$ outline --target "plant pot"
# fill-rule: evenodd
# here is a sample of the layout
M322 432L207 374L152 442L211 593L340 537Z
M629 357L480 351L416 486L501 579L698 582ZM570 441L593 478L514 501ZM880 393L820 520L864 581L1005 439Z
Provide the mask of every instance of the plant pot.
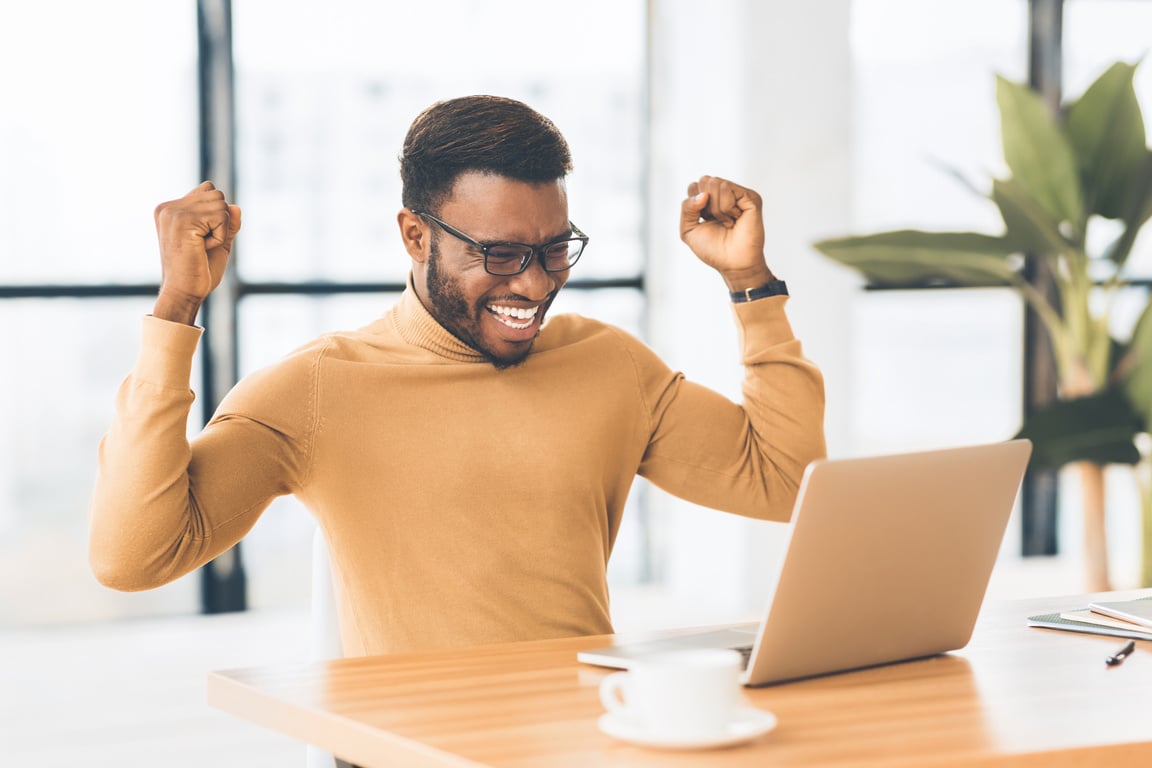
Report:
M1081 490L1085 581L1085 589L1090 592L1102 592L1111 590L1107 546L1106 523L1106 500L1104 476L1104 466L1095 462L1081 461L1072 465L1078 476Z

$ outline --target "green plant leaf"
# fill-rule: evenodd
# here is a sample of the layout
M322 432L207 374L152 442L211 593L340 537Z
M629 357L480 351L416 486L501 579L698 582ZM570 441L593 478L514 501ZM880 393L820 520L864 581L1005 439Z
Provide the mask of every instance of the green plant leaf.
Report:
M1068 105L1066 113L1067 133L1078 161L1085 199L1089 212L1115 219L1123 218L1128 211L1128 197L1134 173L1140 168L1143 157L1147 152L1144 122L1133 84L1136 65L1118 62L1110 67L1075 101Z
M1056 255L1069 247L1067 240L1060 234L1057 222L1027 191L1019 182L1013 179L1002 180L996 179L993 183L992 198L999 208L1006 227L1006 239L1021 251L1041 255Z
M1014 177L1043 208L1058 222L1068 222L1074 229L1078 240L1082 239L1086 216L1083 208L1078 165L1071 145L1056 118L1040 96L1027 87L997 76L997 97L1001 118L1001 130L1004 158Z
M1143 418L1146 430L1152 429L1152 301L1145 308L1136 324L1126 352L1117 365L1117 373L1122 379L1121 386L1131 404Z
M1033 450L1030 466L1037 468L1057 468L1074 461L1090 461L1100 464L1137 464L1141 459L1135 444L1135 436L1143 431L1143 422L1123 392L1116 388L1109 388L1090 396L1053 402L1029 416L1016 436L1033 440Z
M1128 208L1122 217L1130 226L1137 229L1152 218L1152 151L1146 150L1137 165L1138 170L1133 174L1127 198Z
M1129 187L1124 201L1125 209L1121 215L1125 223L1125 228L1119 237L1105 250L1104 255L1120 268L1125 264L1141 228L1152 216L1152 152L1145 150L1129 180Z
M971 232L927 232L912 230L901 230L867 235L826 239L814 243L813 247L831 259L857 271L874 286L897 287L951 285L968 287L1011 286L1018 267L1017 250L1005 238Z

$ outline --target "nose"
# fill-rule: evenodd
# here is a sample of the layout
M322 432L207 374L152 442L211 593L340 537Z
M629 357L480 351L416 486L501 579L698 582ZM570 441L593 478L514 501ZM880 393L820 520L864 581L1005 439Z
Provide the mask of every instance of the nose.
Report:
M510 277L510 289L532 301L542 301L559 288L566 280L567 272L547 272L543 267L539 257L540 253L534 253L527 266L522 272Z

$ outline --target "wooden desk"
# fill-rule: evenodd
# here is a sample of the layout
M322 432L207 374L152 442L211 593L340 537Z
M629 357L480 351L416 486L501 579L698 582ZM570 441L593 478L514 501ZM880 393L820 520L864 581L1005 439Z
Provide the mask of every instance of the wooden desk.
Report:
M1123 639L1025 627L1026 615L1085 607L1092 595L987 604L970 645L950 655L745 691L751 704L777 714L779 727L750 744L723 750L676 752L638 748L603 735L596 726L603 711L596 688L607 670L580 664L574 658L578 649L603 642L604 638L582 638L511 644L452 651L351 659L212 673L208 683L208 703L240 717L317 745L368 768L442 766L632 766L879 766L1002 765L1033 766L1152 766L1152 642L1138 642L1136 652L1118 667L1108 667L1103 660L1124 643ZM1110 594L1115 600L1152 594L1152 589Z

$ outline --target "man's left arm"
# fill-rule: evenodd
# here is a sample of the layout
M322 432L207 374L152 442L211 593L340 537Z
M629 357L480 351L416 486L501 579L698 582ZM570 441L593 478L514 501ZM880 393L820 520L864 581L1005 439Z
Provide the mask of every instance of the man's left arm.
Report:
M759 194L721 178L705 176L690 185L681 212L681 237L699 259L720 272L731 294L740 334L742 362L745 368L742 404L736 405L717 393L678 377L662 392L659 421L640 473L666 489L691 501L747 516L787 520L804 470L809 462L825 456L823 379L818 369L805 357L785 314L786 290L767 265L764 255L765 235Z

